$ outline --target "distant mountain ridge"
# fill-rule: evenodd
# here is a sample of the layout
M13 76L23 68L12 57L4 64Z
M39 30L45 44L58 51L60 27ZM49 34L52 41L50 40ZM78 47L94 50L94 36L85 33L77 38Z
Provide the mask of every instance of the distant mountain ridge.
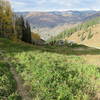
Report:
M70 10L68 11L59 11L43 12L36 12L38 11L30 12L17 12L15 13L19 16L24 16L25 20L28 20L31 26L32 33L33 32L38 33L41 37L42 39L47 40L47 39L57 35L62 32L66 29L67 29L76 25L84 22L90 19L100 16L100 11L95 11L91 10L85 11L74 11Z
M100 11L91 11L93 10L85 11L74 11L71 10L67 11L60 11L44 12L34 12L36 11L32 12L18 12L15 14L24 16L25 19L29 21L32 27L32 28L37 27L42 28L46 27L53 28L60 25L60 26L66 24L75 24L81 22L83 22L87 20L95 17L100 16Z

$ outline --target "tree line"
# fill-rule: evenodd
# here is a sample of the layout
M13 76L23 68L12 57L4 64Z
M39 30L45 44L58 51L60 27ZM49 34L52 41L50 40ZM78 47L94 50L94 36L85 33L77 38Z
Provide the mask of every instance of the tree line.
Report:
M12 39L19 39L26 42L31 43L31 29L29 24L28 21L24 20L25 19L21 16L18 16L13 12L9 1L7 0L0 0L0 37L2 37Z

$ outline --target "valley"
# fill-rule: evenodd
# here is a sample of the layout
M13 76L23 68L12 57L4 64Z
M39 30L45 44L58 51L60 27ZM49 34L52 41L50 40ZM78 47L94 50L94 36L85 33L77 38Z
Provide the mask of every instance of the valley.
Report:
M43 12L35 12L37 11L31 12L18 12L15 14L24 16L25 20L28 20L31 25L31 28L32 32L38 33L41 37L42 39L46 40L51 37L54 36L55 36L62 32L66 29L70 28L74 26L84 22L90 19L95 18L100 16L100 11L89 10L83 11L76 11L71 10L67 11L59 11Z

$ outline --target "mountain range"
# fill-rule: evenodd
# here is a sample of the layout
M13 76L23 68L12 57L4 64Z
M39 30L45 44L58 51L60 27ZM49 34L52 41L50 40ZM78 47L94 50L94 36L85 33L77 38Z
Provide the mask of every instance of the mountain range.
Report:
M60 33L66 28L66 29L73 26L74 25L81 23L88 20L89 19L90 19L100 16L100 11L89 10L85 11L74 11L70 10L68 11L59 11L39 12L36 11L32 12L16 12L17 15L21 15L24 16L25 20L28 20L31 26L32 31L36 33L38 33L42 36L41 37L45 39L45 40L50 37L56 35Z
M73 11L69 10L71 11L60 11L44 12L34 12L36 11L32 12L17 12L18 15L23 15L25 19L29 21L32 26L41 28L46 27L53 28L59 25L70 24L76 24L76 23L85 21L91 18L93 18L99 16L100 16L100 11L91 11L93 10L85 11Z

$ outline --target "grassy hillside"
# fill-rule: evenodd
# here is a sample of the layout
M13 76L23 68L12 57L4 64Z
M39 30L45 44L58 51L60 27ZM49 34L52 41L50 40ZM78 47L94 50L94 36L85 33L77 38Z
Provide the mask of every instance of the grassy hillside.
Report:
M91 20L89 20L83 23L69 29L68 29L54 37L48 40L48 42L57 41L61 39L65 39L66 37L66 39L71 37L74 33L76 34L77 32L77 36L76 39L77 37L81 40L79 41L84 41L87 37L88 40L92 38L94 34L95 35L97 33L99 33L100 31L98 30L99 26L97 26L97 31L96 33L96 28L94 33L93 29L95 26L96 25L100 24L100 17L96 17L98 18L95 18Z
M69 37L64 38L67 40L72 40L77 43L87 45L89 46L100 47L100 24L98 24L92 27L90 27L85 31L83 30L76 32Z
M100 50L86 47L85 46L81 46L81 49L78 48L70 48L66 47L46 46L33 46L29 44L23 43L19 43L13 42L9 40L0 38L0 50L4 50L5 52L5 57L11 59L10 64L11 62L13 66L16 70L18 75L19 74L20 75L24 83L23 85L27 88L26 89L29 93L31 98L37 100L97 100L97 97L99 96L96 96L98 92L99 91L98 86L100 86L99 82L100 74L100 67L95 65L87 64L86 62L81 55L88 55L86 54L93 55L100 55ZM0 69L1 70L5 71L6 75L6 69L2 67L2 69ZM0 83L0 91L2 91L1 89L2 85ZM10 90L8 87L6 88L9 90ZM13 99L11 100L15 100L17 99ZM11 75L10 75L11 77L13 76ZM10 72L9 70L8 73ZM1 92L0 95L1 97ZM0 66L1 68L1 64Z

